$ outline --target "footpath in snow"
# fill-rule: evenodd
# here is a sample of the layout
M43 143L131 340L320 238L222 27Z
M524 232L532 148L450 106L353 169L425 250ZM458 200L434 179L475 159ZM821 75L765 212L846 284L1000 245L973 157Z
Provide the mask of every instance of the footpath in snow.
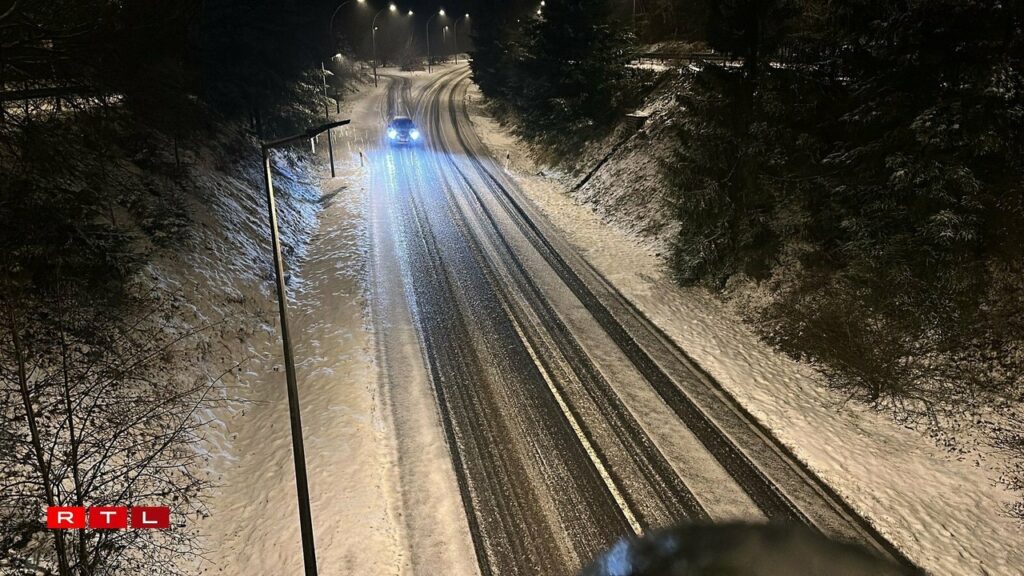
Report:
M395 335L412 338L407 347L414 358L420 358L413 326L397 312L380 316L379 283L403 293L401 277L379 277L385 251L374 230L382 208L381 182L385 180L390 156L379 148L384 124L381 113L391 79L383 73L379 88L364 87L341 114L353 122L334 133L337 178L330 178L325 136L318 144L320 191L313 219L285 219L281 227L296 226L310 230L309 238L286 239L285 258L290 280L289 317L294 344L318 564L321 574L478 574L477 565L426 370L399 356L387 357L383 351ZM209 498L210 515L201 524L206 559L188 571L232 576L301 574L303 569L283 361L275 311L264 311L265 330L239 338L232 336L220 344L250 356L222 408L209 413L210 476L220 486ZM276 305L270 278L263 278L263 292L249 297ZM404 74L416 82L428 80L426 74ZM287 197L284 207L300 200ZM253 248L269 250L268 243ZM259 202L258 215L266 211Z
M1024 529L1006 512L1014 497L983 470L952 458L919 433L896 426L887 416L849 402L826 387L820 373L768 347L731 311L705 289L678 287L669 276L654 244L606 223L589 207L577 203L556 178L545 177L524 151L529 149L486 114L482 96L474 85L467 95L472 122L497 159L508 160L509 171L530 199L594 267L718 381L761 423L899 548L928 572L938 574L1021 574L1024 569Z
M282 221L282 227L305 225L313 232L304 250L285 243L285 257L291 291L289 313L296 357L318 562L322 574L401 574L402 537L397 516L389 423L379 404L375 344L366 313L365 282L368 253L365 174L350 135L340 132L359 128L344 128L335 133L337 178L330 178L324 136L319 149L320 192L315 221ZM206 559L195 572L242 576L302 573L302 559L282 351L275 310L266 317L264 330L246 339L242 351L252 359L245 363L225 407L210 414L211 479L220 486L209 497L210 516L201 523ZM276 306L276 295L268 281L261 296ZM264 205L253 207L265 219ZM238 341L223 346L238 347Z

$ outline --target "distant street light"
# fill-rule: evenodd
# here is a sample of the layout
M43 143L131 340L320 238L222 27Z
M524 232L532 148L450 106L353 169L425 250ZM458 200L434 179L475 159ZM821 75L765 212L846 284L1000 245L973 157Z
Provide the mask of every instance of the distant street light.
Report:
M336 43L336 36L334 30L334 22L341 9L352 2L352 0L346 0L338 5L332 14L328 25L330 48L332 52L337 48ZM327 89L327 70L324 62L322 60L323 82L323 90L325 99L325 109L326 117L329 121L330 116L328 104L326 102L328 98ZM331 145L331 160L332 176L334 176L333 147ZM365 4L366 0L355 0L360 4ZM336 105L341 106L336 98Z
M410 52L411 53L415 38L415 32L414 21L410 20L409 31L409 37L408 44ZM406 15L411 19L414 15L414 11L410 9Z
M447 31L450 27L446 25L442 28L443 35L443 39L442 46L446 54L447 51Z
M378 64L375 39L377 30L376 21L380 14L386 11L395 12L397 11L397 6L392 2L389 6L377 12L372 20L371 27L373 58L373 63L374 83L375 87L378 86L378 79L377 70Z
M337 16L341 9L350 4L352 0L345 0L336 8L331 17L329 21L329 29L330 39L332 43L331 48L333 52L336 48L333 44L336 37L334 33L334 23ZM355 0L360 4L365 4L366 0Z
M442 7L438 12L434 14L427 20L426 25L426 38L427 52L428 74L431 72L431 57L430 44L429 27L431 22L435 17L440 16L445 17L445 11Z
M455 64L458 64L458 57L459 53L458 44L458 29L457 27L460 20L468 19L470 14L466 13L463 17L461 17L454 22L454 29L453 31L455 47Z
M261 146L271 234L284 356L293 453L305 576L317 576L316 556L304 450L295 362L288 322L287 307L287 293L278 224L275 197L272 182L270 155L271 150L304 140L310 140L322 132L348 124L350 120L342 120L316 127L301 134L268 142L262 142Z

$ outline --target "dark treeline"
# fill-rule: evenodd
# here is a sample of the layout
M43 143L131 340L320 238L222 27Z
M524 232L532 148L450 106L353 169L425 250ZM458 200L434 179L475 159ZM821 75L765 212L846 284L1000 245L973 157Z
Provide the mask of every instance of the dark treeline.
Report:
M3 177L0 200L1 238L7 269L17 268L29 284L19 287L33 294L46 294L58 261L62 275L91 299L99 295L113 296L138 265L136 232L143 232L149 241L167 239L162 225L174 220L175 203L165 195L137 197L138 191L121 188L105 176L126 158L178 180L186 175L180 159L187 151L219 140L234 127L245 127L250 135L275 136L307 127L323 109L320 95L319 55L328 33L310 34L324 28L317 12L298 1L258 0L6 0L0 13L0 85L4 97L0 130L0 167ZM234 142L235 161L254 161L259 154L254 142ZM125 220L145 221L144 230L125 230ZM165 167L158 158L171 149L176 165ZM88 181L90 185L66 190L68 181ZM118 210L127 210L134 218L116 218Z
M236 358L201 358L209 326L185 313L195 305L186 291L163 285L146 266L162 254L184 253L198 212L213 219L205 205L224 181L257 192L262 186L257 139L295 131L323 118L319 56L328 40L321 16L325 3L275 0L0 0L0 296L0 550L0 572L14 574L96 575L137 573L179 574L187 571L181 560L201 552L193 525L166 531L48 531L41 521L46 506L170 504L177 519L205 515L201 411ZM292 185L281 182L282 205L287 204ZM256 271L270 264L254 260Z
M822 1L818 0L670 0L648 3L638 35L646 42L676 39L703 43L731 60L672 72L678 104L676 153L664 166L681 224L671 263L679 280L725 290L751 280L772 296L750 309L767 337L791 352L822 364L834 379L872 402L898 407L903 415L930 413L935 405L967 406L986 393L1005 400L1018 399L1024 366L1024 29L1024 2L997 0ZM485 93L520 113L528 124L522 134L544 131L540 140L610 128L627 108L621 83L627 60L616 35L593 30L623 30L621 3L598 0L550 1L541 17L528 17L529 6L496 11L476 29L475 75ZM685 23L651 19L653 5Z
M117 2L106 0L7 0L8 10L0 22L2 81L5 91L16 93L21 88L62 88L66 96L108 95L122 97L126 106L150 120L180 126L198 121L196 107L203 107L203 113L229 119L245 115L280 123L282 118L295 120L289 106L295 102L294 86L304 72L316 67L327 33L310 33L322 28L320 2L253 0L186 0L175 2L136 0Z
M627 21L616 21L617 12L609 1L602 0L582 0L573 2L546 2L542 9L537 2L508 2L483 11L474 22L473 34L475 49L471 63L475 81L486 94L505 106L522 121L517 124L524 135L559 150L568 151L584 139L598 135L617 119L626 108L637 102L646 86L645 79L626 68L633 55L632 47L634 39Z

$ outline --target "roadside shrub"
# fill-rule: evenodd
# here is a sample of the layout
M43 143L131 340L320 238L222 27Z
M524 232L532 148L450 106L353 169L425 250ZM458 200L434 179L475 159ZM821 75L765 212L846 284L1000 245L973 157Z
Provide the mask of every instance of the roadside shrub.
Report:
M897 5L868 0L821 7L804 18L802 35L788 42L793 59L784 66L761 61L742 67L704 66L679 96L684 112L678 120L678 154L664 167L674 187L681 226L672 265L682 283L702 283L721 290L731 278L746 277L769 287L774 300L757 311L767 336L788 351L819 363L835 383L872 403L894 407L907 418L933 417L935 405L969 407L979 394L994 398L1019 397L1024 369L1020 352L1024 336L1020 315L1024 261L1024 78L1021 74L1021 13L989 2L917 1Z

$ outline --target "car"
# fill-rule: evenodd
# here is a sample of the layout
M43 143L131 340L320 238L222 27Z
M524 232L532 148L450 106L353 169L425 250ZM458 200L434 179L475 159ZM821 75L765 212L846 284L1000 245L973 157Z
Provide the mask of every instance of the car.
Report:
M388 140L393 144L408 144L420 141L421 137L421 133L413 121L413 120L405 116L395 116L388 124L386 132Z

